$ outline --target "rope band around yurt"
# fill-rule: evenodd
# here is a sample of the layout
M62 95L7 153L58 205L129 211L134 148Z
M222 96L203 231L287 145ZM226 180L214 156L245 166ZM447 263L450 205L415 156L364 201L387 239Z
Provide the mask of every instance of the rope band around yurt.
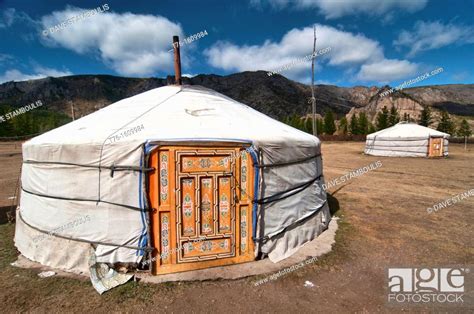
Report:
M256 167L261 168L266 168L279 167L297 164L306 162L321 156L321 153L318 153L318 154L301 159L296 160L292 161L285 162L272 164L267 164L255 165Z
M26 190L22 185L21 190L29 194L39 196L39 197L55 199L62 200L75 201L88 202L103 203L117 206L127 208L133 210L139 211L143 211L143 209L141 208L128 205L115 203L102 200L92 199L71 198L47 195L33 192Z
M293 226L298 223L301 223L310 219L317 213L319 212L319 209L321 208L327 203L327 198L320 208L317 210L315 212L301 220L298 220L289 224L284 227L277 233L271 236L267 236L261 237L259 238L255 237L252 239L256 242L260 242L264 244L272 238L283 232L284 232L289 228Z
M262 204L266 204L284 199L299 193L303 191L313 184L313 183L318 180L322 177L322 173L316 177L310 180L296 186L288 189L284 191L278 192L270 196L253 201L255 203ZM285 194L288 193L290 194Z
M113 177L115 171L123 171L146 172L151 172L156 169L152 167L150 168L133 166L123 165L116 165L114 164L110 166L100 166L83 164L64 162L39 161L31 160L26 160L22 163L29 164L48 164L59 165L74 166L88 168L100 169L104 169L111 170L111 177Z
M34 226L27 222L26 222L24 218L22 216L20 211L18 215L20 219L24 224L33 229L39 232L50 235L55 237L73 241L86 243L98 245L111 246L119 248L125 248L135 250L139 250L152 251L153 249L154 248L148 247L141 247L118 244L111 243L99 241L93 241L65 236L50 232L44 230Z

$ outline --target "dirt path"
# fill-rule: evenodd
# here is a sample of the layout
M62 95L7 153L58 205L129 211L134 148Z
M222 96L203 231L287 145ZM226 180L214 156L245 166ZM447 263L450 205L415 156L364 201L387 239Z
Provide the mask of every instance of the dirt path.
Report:
M328 190L333 194L332 207L340 206L336 214L341 218L334 251L318 261L272 281L256 287L253 283L265 277L254 277L235 281L223 281L180 283L153 285L130 283L101 296L94 291L89 282L66 278L39 279L34 271L14 268L8 264L16 259L12 240L14 225L0 224L1 243L0 250L0 301L6 311L55 311L62 310L79 312L98 311L233 312L343 312L366 311L373 312L402 311L401 307L391 308L386 305L386 272L388 267L446 266L474 264L473 230L474 216L474 196L468 199L429 215L425 209L452 196L474 188L474 147L465 153L461 145L450 145L450 157L446 159L430 160L422 158L393 158L371 157L362 154L363 143L323 143L323 155L326 181L381 160L383 166ZM6 157L1 155L1 198L9 194L3 191L15 181L12 177L17 173L14 167L20 165L20 155ZM310 288L304 286L305 281L311 281L315 286ZM421 308L405 308L412 310Z

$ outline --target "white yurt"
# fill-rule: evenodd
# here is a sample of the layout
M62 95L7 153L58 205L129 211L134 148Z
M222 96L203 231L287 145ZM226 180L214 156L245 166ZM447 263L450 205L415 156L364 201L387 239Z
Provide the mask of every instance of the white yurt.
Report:
M325 191L320 145L318 138L279 122L247 106L212 90L197 86L175 85L157 88L117 102L91 114L29 140L23 144L22 189L17 214L15 245L25 258L48 266L69 271L89 273L92 262L98 265L137 267L147 259L154 275L239 263L268 256L274 263L286 258L326 229L331 218ZM425 146L429 137L425 135L419 139ZM413 134L402 135L404 140Z
M382 156L415 157L442 157L448 155L449 134L445 133L413 123L405 122L401 122L393 126L368 135L367 134L366 140L365 153L369 155Z

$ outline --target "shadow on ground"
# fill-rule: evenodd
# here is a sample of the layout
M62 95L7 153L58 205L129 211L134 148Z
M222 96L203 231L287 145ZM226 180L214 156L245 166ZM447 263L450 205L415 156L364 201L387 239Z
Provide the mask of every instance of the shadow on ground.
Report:
M327 192L327 197L328 205L330 210L331 216L334 216L339 210L340 209L339 202L334 196L328 193Z
M3 206L5 207L0 207L0 225L5 224L9 222L13 222L14 220L15 215L14 214L14 210L15 206Z

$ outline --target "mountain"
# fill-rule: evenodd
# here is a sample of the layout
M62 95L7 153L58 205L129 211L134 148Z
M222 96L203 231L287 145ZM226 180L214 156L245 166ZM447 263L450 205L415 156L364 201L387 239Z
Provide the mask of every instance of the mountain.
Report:
M474 84L467 85L457 84L455 85L426 86L411 88L400 90L395 90L387 86L378 89L376 93L372 95L364 106L359 108L353 107L346 116L348 120L355 114L365 112L370 122L375 124L377 113L381 111L384 106L389 110L392 106L396 108L401 118L406 115L415 121L419 120L421 112L426 105L432 107L432 114L435 122L432 126L435 126L441 110L447 110L453 117L457 124L461 118L466 118L474 126Z
M18 82L8 82L0 85L0 104L19 108L41 99L46 109L64 113L71 116L71 109L74 104L75 117L81 117L119 100L173 82L173 77L161 78L128 78L105 75L76 75L56 78L51 77L42 79ZM328 109L333 110L338 118L346 114L350 117L355 112L366 111L372 120L378 111L384 106L390 107L394 105L402 111L410 112L412 117L416 117L424 106L431 106L435 109L445 109L452 114L459 116L474 116L474 84L458 85L427 86L404 89L385 96L380 95L390 87L339 87L331 85L316 85L315 90L317 101L317 112L322 114ZM290 115L296 114L302 116L310 114L310 104L311 90L310 86L295 82L277 74L270 76L263 71L237 73L225 76L210 74L202 74L191 78L183 77L183 84L200 85L210 88L248 105L261 112L280 120Z
M10 82L0 85L0 105L5 104L15 107L20 107L41 99L48 108L61 111L67 114L71 115L71 104L74 104L76 116L83 116L118 100L158 87L164 86L173 82L173 76L165 79L155 78L127 78L104 75L76 75L57 78L49 78L19 82ZM292 114L304 115L309 112L310 108L308 101L311 94L310 88L306 85L289 80L280 75L267 76L267 72L260 71L256 72L244 72L226 76L212 75L201 75L191 78L183 77L183 84L198 85L210 88L248 105L259 111L275 118L280 119ZM356 97L353 99L350 89L318 84L316 88L318 99L318 113L330 108L340 114L346 114L353 106L360 106L364 103Z
M419 100L425 104L432 106L437 109L444 109L451 113L462 116L474 116L474 84L454 84L452 85L426 86L422 87L416 87L405 90L405 93Z

